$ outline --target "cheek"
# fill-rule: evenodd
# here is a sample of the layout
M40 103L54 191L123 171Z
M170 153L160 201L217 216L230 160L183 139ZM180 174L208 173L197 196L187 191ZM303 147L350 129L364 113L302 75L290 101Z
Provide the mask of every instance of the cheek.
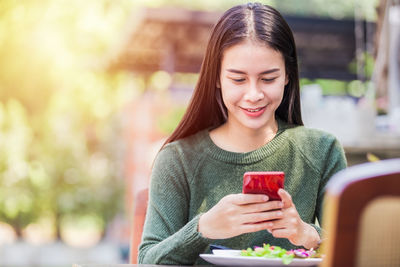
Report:
M241 91L236 88L232 88L226 87L222 89L222 98L224 103L227 107L234 104L240 100L242 96Z
M284 80L278 84L274 89L270 91L270 96L273 100L281 102L281 101L283 97L285 88L285 84Z

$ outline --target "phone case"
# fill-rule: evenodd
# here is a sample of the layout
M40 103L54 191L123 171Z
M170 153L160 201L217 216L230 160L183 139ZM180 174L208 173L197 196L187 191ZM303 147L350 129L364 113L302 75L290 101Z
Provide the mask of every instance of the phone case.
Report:
M277 192L280 188L284 188L284 180L285 176L284 172L246 172L243 177L243 193L252 194L265 194L269 196L270 200L281 200Z

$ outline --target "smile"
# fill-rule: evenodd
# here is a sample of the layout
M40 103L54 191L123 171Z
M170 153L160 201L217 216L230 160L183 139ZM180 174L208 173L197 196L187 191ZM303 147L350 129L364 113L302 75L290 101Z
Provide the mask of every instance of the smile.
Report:
M247 111L252 112L257 112L264 108L265 107L259 107L261 108L253 109L246 109Z
M262 107L254 108L242 108L242 110L243 110L245 114L251 117L258 117L262 115L265 111L266 110L266 106Z

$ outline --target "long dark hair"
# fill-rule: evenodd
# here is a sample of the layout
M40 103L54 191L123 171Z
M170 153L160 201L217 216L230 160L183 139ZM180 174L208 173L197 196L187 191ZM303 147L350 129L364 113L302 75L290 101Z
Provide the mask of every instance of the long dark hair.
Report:
M200 72L199 78L194 91L192 98L182 119L172 134L163 145L191 135L207 128L214 128L219 126L226 122L227 118L227 111L225 106L222 101L221 90L217 85L219 81L221 62L224 50L249 38L254 39L280 52L284 57L286 73L289 81L284 90L284 95L280 105L275 112L276 116L290 124L303 125L301 116L298 67L296 49L292 31L280 13L272 7L258 3L247 3L249 4L235 6L224 13L215 26L210 37Z

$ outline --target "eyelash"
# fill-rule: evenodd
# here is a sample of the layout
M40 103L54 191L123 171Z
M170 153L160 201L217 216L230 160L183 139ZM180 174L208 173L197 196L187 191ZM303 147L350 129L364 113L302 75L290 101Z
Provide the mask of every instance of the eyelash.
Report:
M232 78L233 81L236 82L240 83L241 82L245 81L245 79L244 78L240 79L234 79ZM270 79L260 79L265 82L270 82L276 79L277 78L272 78Z
M268 82L274 81L276 78L273 78L269 79L262 79L263 81Z

